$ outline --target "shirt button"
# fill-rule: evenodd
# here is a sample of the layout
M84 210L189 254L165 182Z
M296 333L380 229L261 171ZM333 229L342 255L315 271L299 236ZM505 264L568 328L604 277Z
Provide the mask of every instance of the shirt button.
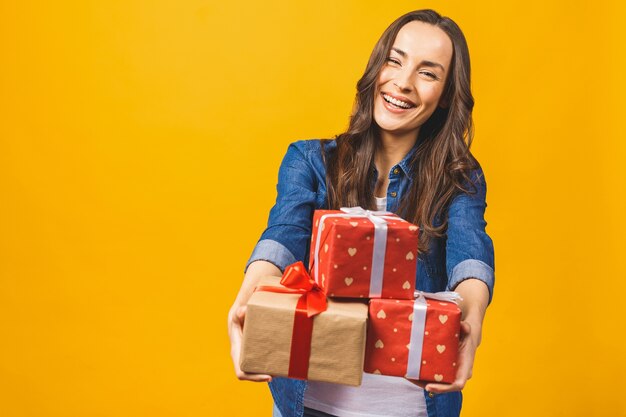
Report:
M397 174L395 175L399 174L399 170L400 169L396 168L393 170L393 174Z
M395 198L397 196L397 192L393 191L395 192L391 192L390 195L391 197Z
M434 393L432 392L428 392L428 394L429 398L433 398L434 397Z

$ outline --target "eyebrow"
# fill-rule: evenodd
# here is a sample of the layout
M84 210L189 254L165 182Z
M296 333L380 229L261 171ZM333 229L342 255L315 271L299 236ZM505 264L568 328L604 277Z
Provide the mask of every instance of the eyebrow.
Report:
M438 67L443 71L445 72L445 68L440 64L436 62L425 60L421 60L423 61L419 64L429 67ZM394 51L404 58L406 58L407 54L406 52L400 49L393 47L392 50Z

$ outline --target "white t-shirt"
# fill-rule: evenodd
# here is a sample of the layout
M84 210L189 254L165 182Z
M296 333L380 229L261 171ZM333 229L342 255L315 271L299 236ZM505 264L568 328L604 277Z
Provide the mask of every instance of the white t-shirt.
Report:
M381 197L375 197L378 211L384 211L386 210L387 202L387 198L385 197L379 198Z
M358 387L314 381L309 381L307 390L305 391L304 406L341 417L427 417L426 404L423 389L404 378L391 376L363 373L362 384ZM377 210L386 210L386 197L380 198L376 196Z

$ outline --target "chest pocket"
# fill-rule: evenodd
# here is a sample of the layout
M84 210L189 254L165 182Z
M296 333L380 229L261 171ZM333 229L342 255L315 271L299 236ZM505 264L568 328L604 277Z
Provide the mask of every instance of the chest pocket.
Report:
M316 192L315 207L315 209L325 209L328 207L327 198L327 194L325 189L318 188Z

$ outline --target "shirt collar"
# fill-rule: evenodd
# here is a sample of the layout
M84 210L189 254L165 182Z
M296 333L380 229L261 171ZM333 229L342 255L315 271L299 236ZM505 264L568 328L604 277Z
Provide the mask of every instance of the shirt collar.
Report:
M392 169L392 171L395 167L399 167L407 178L412 182L412 172L411 161L417 149L418 141L416 141L413 146L404 158L396 165ZM378 173L376 167L374 167L374 172Z
M417 149L418 141L416 141L411 149L404 158L400 161L398 165L405 175L411 180L412 180L412 170L411 161Z

